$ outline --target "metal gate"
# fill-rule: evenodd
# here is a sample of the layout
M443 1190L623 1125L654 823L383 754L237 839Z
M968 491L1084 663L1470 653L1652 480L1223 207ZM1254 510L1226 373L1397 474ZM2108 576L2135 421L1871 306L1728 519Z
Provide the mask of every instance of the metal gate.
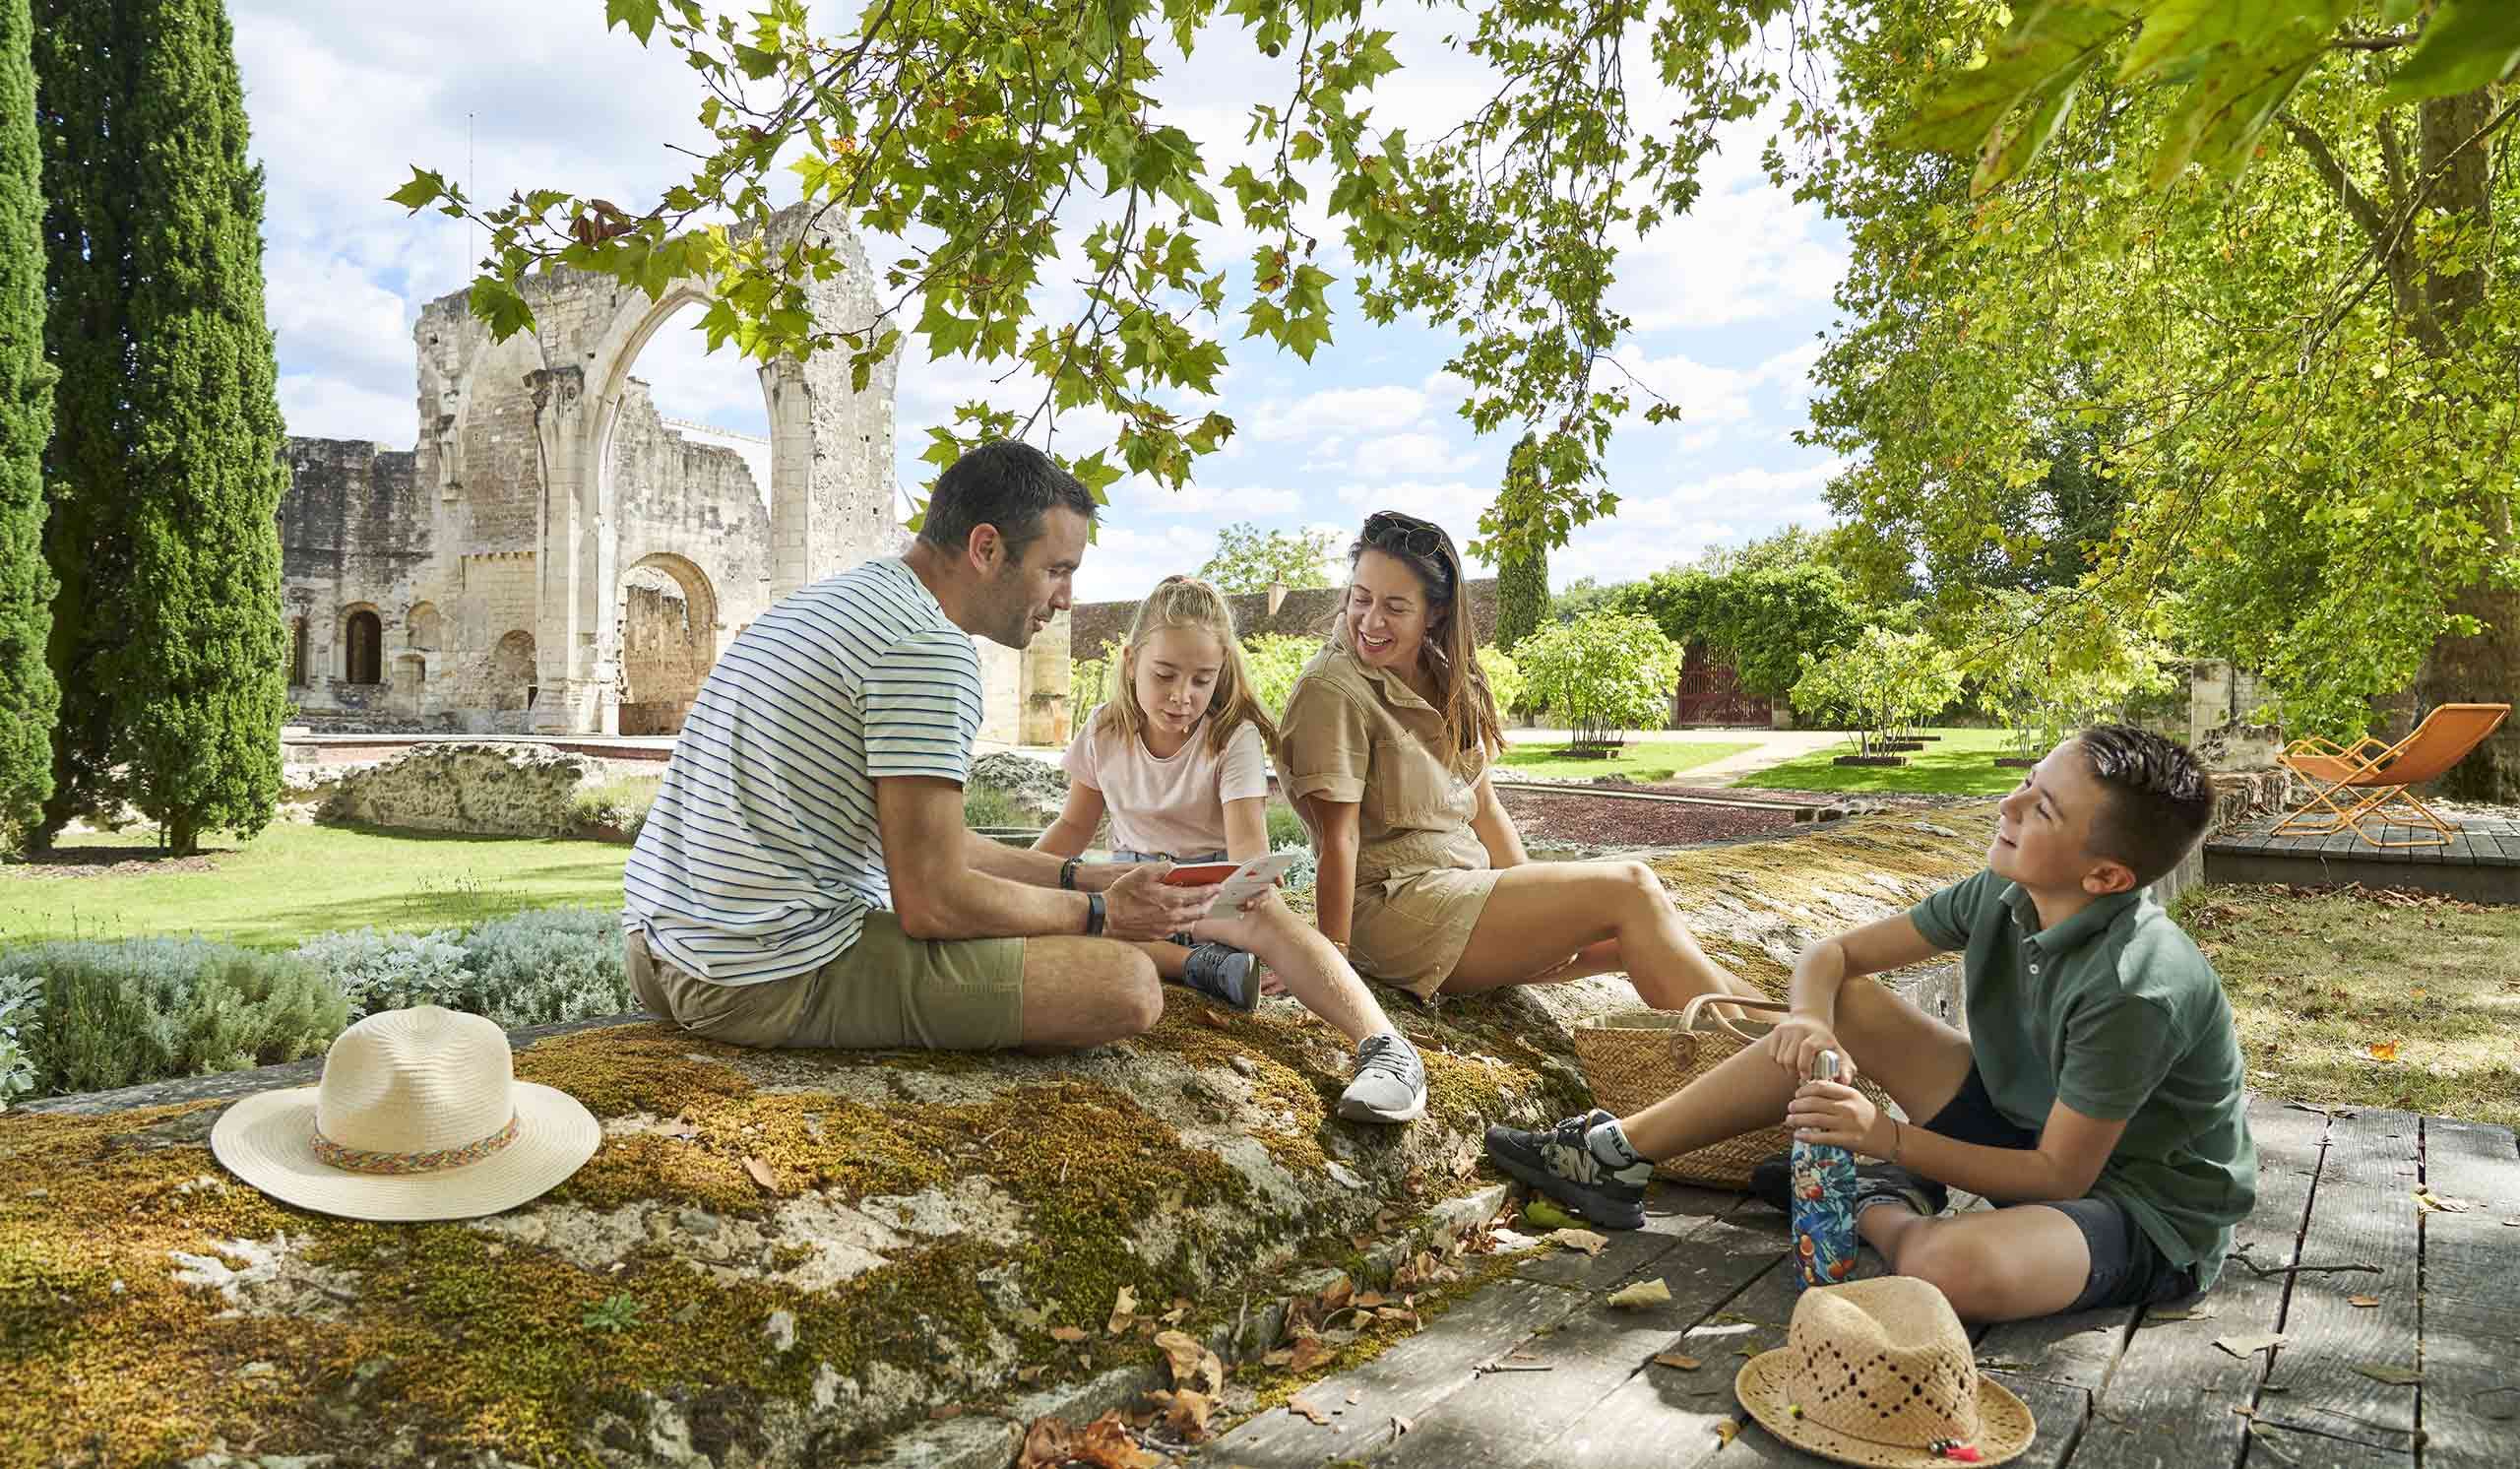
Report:
M1679 685L1673 700L1672 726L1678 728L1697 726L1752 726L1765 728L1773 724L1770 701L1742 692L1734 670L1729 663L1715 660L1702 642L1691 642L1686 649Z

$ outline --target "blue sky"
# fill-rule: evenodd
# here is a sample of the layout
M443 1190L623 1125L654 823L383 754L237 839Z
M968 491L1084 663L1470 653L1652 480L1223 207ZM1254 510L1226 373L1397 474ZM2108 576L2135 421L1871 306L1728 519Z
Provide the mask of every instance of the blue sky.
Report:
M289 432L410 446L417 422L410 329L422 302L463 286L478 247L460 224L384 203L414 163L471 177L478 197L554 185L643 208L677 174L667 143L697 144L696 89L676 57L602 29L602 0L448 0L435 7L338 6L337 0L229 0L257 156L267 168L266 268ZM1637 322L1621 361L1684 410L1678 424L1623 424L1607 461L1618 518L1584 529L1551 558L1551 580L1634 577L1795 521L1818 525L1831 463L1790 437L1805 417L1806 377L1844 262L1844 238L1819 213L1770 188L1756 166L1760 131L1742 130L1711 164L1697 210L1623 254L1615 302ZM1341 294L1333 341L1310 364L1239 339L1233 310L1224 331L1232 359L1215 405L1238 422L1236 438L1179 493L1124 480L1078 585L1084 600L1135 597L1165 571L1195 569L1224 522L1351 530L1367 511L1388 506L1435 516L1466 540L1500 476L1513 431L1480 438L1453 413L1462 395L1442 369L1451 338L1406 322L1376 329ZM1219 174L1240 156L1247 103L1285 91L1237 32L1171 66L1157 91ZM1374 123L1429 137L1487 95L1474 66L1440 44L1446 12L1390 7L1405 69L1377 88ZM639 364L665 414L759 432L761 394L748 367L705 352L696 331L667 329ZM976 391L981 375L968 363L930 363L915 341L904 360L896 428L902 485L918 483L924 430ZM1209 248L1210 265L1247 262L1251 237L1230 228ZM1092 415L1061 421L1058 448L1085 451L1101 426ZM1645 96L1639 117L1669 116Z

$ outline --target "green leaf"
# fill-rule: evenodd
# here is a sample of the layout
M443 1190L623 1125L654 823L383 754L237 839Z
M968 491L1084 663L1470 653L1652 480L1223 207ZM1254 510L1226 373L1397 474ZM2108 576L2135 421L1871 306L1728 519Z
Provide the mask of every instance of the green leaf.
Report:
M1892 137L1893 146L1966 155L2018 103L2068 71L2083 66L2125 30L2138 14L2139 0L2048 0L2025 10L2006 32L1988 46L1989 58L1983 68L1933 80L1916 116Z
M2509 0L2444 0L2425 29L2417 48L2397 74L2383 99L2396 102L2467 92L2497 82L2520 64L2520 7Z
M488 324L494 342L503 342L518 332L532 328L534 324L533 313L521 294L505 282L490 278L478 278L473 284L468 299L468 307L473 315Z
M642 45L647 44L653 30L661 15L661 0L605 0L606 32L616 25L626 26Z
M2026 116L2018 109L1986 135L1970 188L1973 196L1984 195L2015 177L2057 131L2071 111L2073 100L2097 56L2051 85L2043 101Z
M441 174L413 166L411 179L400 189L387 196L388 201L402 205L413 213L433 203L446 194L446 183Z

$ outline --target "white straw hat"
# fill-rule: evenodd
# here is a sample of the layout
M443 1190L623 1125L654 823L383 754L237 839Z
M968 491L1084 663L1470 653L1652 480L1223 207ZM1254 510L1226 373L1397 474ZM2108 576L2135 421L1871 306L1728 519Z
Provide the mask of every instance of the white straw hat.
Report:
M1735 1395L1770 1434L1796 1447L1846 1463L1891 1469L1934 1469L1953 1463L1999 1464L2020 1454L2034 1438L2035 1425L2027 1407L2007 1387L1977 1373L1971 1342L1944 1294L1924 1280L1895 1275L1804 1291L1796 1306L1786 1346L1754 1356L1736 1374Z
M483 1017L422 1006L370 1015L348 1028L330 1046L318 1086L262 1093L239 1100L217 1121L210 1140L217 1159L240 1180L284 1202L321 1213L371 1221L456 1220L496 1213L533 1199L567 1179L593 1155L601 1127L582 1104L553 1087L514 1081L511 1051L502 1029Z

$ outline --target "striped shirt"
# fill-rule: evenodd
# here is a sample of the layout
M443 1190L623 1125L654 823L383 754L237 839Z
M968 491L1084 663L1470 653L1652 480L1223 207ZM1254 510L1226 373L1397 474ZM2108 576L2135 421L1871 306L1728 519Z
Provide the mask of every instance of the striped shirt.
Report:
M905 562L881 557L807 587L780 602L733 639L700 689L625 870L625 926L644 932L657 956L691 975L726 986L767 983L815 970L850 948L869 909L892 906L874 799L876 779L909 776L964 781L983 713L977 650Z

